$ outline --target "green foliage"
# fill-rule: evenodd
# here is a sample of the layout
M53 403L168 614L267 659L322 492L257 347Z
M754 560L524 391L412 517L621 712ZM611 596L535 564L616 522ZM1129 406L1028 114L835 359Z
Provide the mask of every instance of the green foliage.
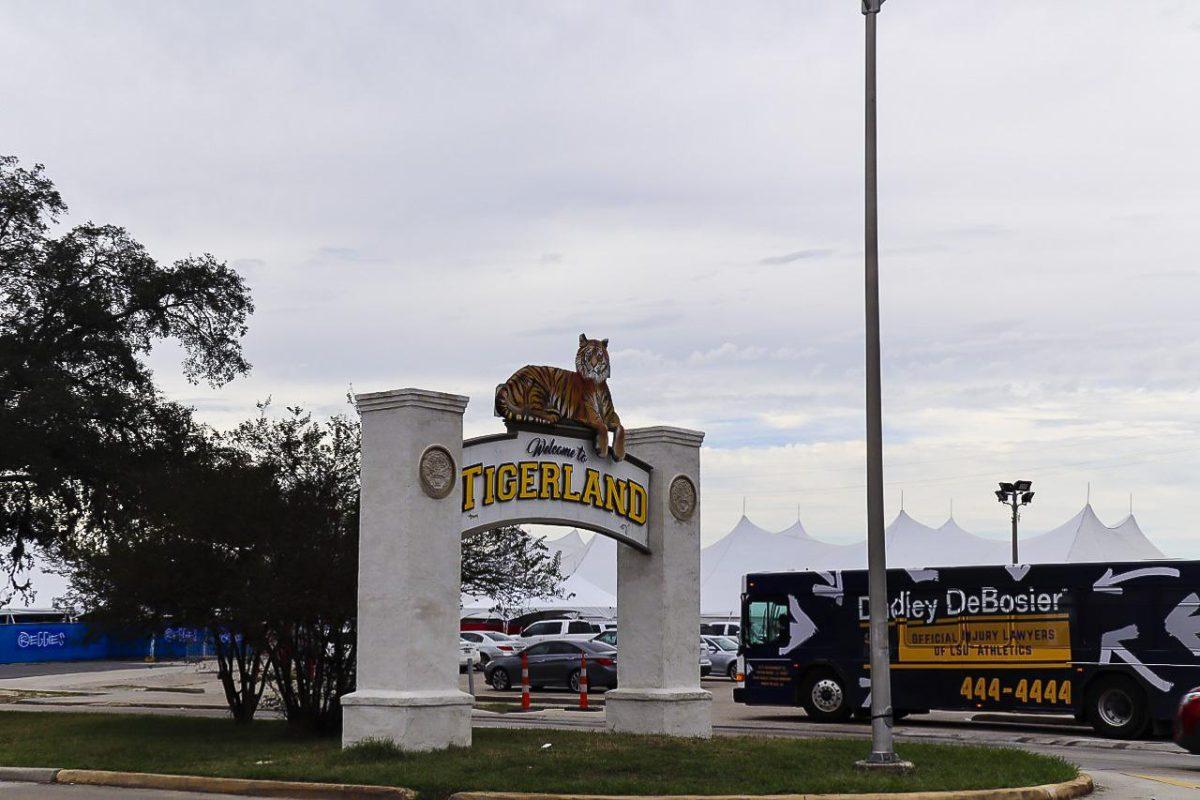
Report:
M1075 778L1077 769L1063 760L1014 749L935 744L900 743L899 752L918 767L910 776L884 776L858 772L852 764L869 752L869 742L864 739L798 739L763 737L717 737L705 740L581 731L474 728L472 748L396 756L390 748L373 745L343 753L334 739L296 737L279 723L257 722L254 726L231 729L220 720L119 715L0 712L0 749L7 765L64 767L405 786L415 789L425 798L444 798L457 791L486 790L588 794L679 794L734 795L977 789L1057 783Z
M551 554L542 539L534 539L518 526L506 526L500 528L476 532L462 537L462 591L467 594L492 598L495 604L494 612L507 614L521 609L524 601L530 598L560 596L563 577L560 570L560 553Z
M139 515L140 485L147 472L162 464L154 461L178 446L178 434L190 424L189 411L165 402L155 388L145 360L154 344L170 338L181 344L187 378L219 385L249 370L239 345L254 307L240 275L207 253L161 265L121 227L87 222L54 235L51 230L68 209L40 164L26 170L12 157L0 157L0 566L8 572L11 589L27 589L15 576L30 563L31 547L53 549L81 527L104 528L120 524L119 516Z

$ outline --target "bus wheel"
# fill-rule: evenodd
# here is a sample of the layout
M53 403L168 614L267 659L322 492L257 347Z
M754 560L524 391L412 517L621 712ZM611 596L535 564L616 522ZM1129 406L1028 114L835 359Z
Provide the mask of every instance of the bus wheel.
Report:
M1087 708L1089 720L1097 733L1108 738L1131 739L1140 735L1148 724L1148 715L1144 694L1134 681L1124 675L1112 675L1098 679L1088 692Z
M835 722L845 720L852 711L844 682L833 670L817 669L808 673L801 687L800 702L807 714L815 720L823 722Z

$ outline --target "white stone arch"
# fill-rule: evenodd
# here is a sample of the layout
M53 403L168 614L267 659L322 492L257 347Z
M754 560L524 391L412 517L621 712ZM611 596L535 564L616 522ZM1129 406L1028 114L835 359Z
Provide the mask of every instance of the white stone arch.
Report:
M459 689L457 643L462 531L526 522L585 527L621 541L618 554L618 625L622 635L617 688L606 695L606 723L609 730L707 737L711 734L711 695L700 688L697 658L699 622L699 449L704 434L679 428L655 427L627 431L627 463L602 462L606 474L629 477L645 471L645 521L636 532L618 514L581 515L578 501L518 499L498 515L467 518L462 417L469 398L415 388L358 395L356 399L362 419L362 485L359 554L357 691L343 697L343 746L367 739L391 739L403 750L418 751L470 745L472 697ZM484 439L495 442L514 439L511 432ZM476 452L480 439L465 443L468 454ZM555 430L552 435L571 438L573 433Z

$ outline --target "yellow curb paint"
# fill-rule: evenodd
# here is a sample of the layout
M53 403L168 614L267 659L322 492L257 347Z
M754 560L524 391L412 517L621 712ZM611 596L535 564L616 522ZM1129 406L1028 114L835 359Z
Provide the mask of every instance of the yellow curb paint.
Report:
M415 800L416 792L408 788L377 786L246 779L90 770L63 769L55 775L55 783L217 793L261 797L300 798L307 800L318 800L346 798L394 798L398 800Z
M1170 778L1165 776L1157 775L1130 773L1123 773L1131 777L1152 781L1183 788L1200 789L1200 783L1196 782Z
M498 792L462 792L451 795L450 800L1071 800L1092 794L1094 787L1091 777L1081 773L1077 778L1064 783L1031 787L974 790L849 794L732 795L643 795L633 796Z

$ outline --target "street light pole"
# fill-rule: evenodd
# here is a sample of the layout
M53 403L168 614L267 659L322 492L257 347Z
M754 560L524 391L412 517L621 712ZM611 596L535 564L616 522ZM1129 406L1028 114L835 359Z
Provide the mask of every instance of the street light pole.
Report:
M870 756L858 766L873 769L911 769L911 765L900 761L893 746L888 611L884 518L879 305L877 185L876 119L876 18L884 0L862 0L862 11L866 20L865 91L865 250L867 501L869 587L869 616L872 746Z
M1018 548L1018 526L1020 515L1020 507L1027 505L1032 502L1035 493L1031 491L1032 482L1027 480L1019 480L1012 482L999 482L999 490L995 491L996 496L1001 503L1011 506L1012 539L1011 543L1012 553L1011 558L1014 565L1019 563Z

